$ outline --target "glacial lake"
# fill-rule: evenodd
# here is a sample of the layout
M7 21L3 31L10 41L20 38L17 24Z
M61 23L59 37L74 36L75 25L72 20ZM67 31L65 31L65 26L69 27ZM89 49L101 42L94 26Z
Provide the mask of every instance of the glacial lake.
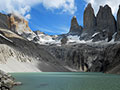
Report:
M99 73L89 73L73 72L41 72L39 73L12 73L12 77L13 76L15 77L17 81L21 81L23 84L24 85L14 87L13 90L120 90L120 75L107 74Z

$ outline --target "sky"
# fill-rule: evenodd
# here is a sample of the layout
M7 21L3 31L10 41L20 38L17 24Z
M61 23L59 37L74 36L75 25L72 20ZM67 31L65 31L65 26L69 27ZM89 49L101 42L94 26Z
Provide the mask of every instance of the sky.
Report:
M100 5L105 6L103 5L108 4L112 9L113 14L115 17L120 3L120 0L0 0L0 12L5 13L14 13L14 14L23 16L29 23L30 28L34 31L37 30L39 30L46 33L47 34L54 35L63 34L69 32L71 20L73 16L76 16L78 21L79 25L83 26L83 16L84 10L87 4L90 3L91 3L94 9L95 13L95 15L98 11Z

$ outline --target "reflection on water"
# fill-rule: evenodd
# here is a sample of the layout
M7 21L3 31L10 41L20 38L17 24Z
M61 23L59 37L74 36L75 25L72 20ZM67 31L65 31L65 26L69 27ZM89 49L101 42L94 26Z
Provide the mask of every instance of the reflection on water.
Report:
M120 77L119 75L115 75L99 73L89 73L73 72L56 72L58 73L54 72L44 72L40 73L12 73L12 75L18 80L16 81L20 81L24 84L23 85L15 87L15 88L12 89L14 90L120 90Z

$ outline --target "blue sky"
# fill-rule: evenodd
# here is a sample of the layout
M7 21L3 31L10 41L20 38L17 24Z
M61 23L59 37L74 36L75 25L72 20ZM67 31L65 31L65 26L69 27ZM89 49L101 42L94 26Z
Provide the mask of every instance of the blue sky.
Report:
M32 30L39 30L48 34L54 35L56 34L60 34L67 33L69 31L71 19L74 16L76 16L79 24L83 26L83 14L85 6L89 3L91 3L94 9L96 15L97 11L98 13L99 7L99 6L107 4L111 7L113 13L115 17L120 3L120 0L85 0L0 0L0 12L7 13L14 13L14 14L23 16L25 19L29 21L29 25Z
M73 14L72 14L68 12L61 12L61 10L59 9L49 10L43 7L44 6L40 4L33 6L35 7L32 7L30 11L31 19L29 21L29 25L32 30L39 30L46 33L47 34L53 35L66 33L68 32L70 27L71 19L74 15L77 16L78 21L80 25L83 25L83 16L84 8L86 4L83 0L76 0L75 3L75 4L77 8L76 12Z

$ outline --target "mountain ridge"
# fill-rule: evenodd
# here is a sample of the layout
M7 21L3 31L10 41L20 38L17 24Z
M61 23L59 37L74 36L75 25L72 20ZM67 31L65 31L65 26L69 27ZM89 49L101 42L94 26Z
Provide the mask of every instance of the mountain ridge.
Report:
M83 27L78 24L77 19L74 15L71 21L71 23L70 32L61 35L51 36L39 31L34 31L30 30L29 26L27 21L20 17L12 15L7 16L9 15L0 14L0 59L1 67L3 70L13 72L18 70L18 72L22 70L22 66L23 67L25 68L25 72L30 71L36 70L36 72L39 71L70 71L75 70L73 71L96 72L100 72L111 73L120 74L119 63L120 65L120 55L119 28L119 21L120 17L119 12L120 8L119 7L117 18L117 22L115 19L113 15L112 16L111 8L107 5L103 6L105 7L100 7L100 9L97 15L95 17L94 12L94 11L90 3L88 5L85 10L84 15L84 25ZM16 64L20 67L14 67L13 63L14 64ZM7 66L11 67L9 71Z

